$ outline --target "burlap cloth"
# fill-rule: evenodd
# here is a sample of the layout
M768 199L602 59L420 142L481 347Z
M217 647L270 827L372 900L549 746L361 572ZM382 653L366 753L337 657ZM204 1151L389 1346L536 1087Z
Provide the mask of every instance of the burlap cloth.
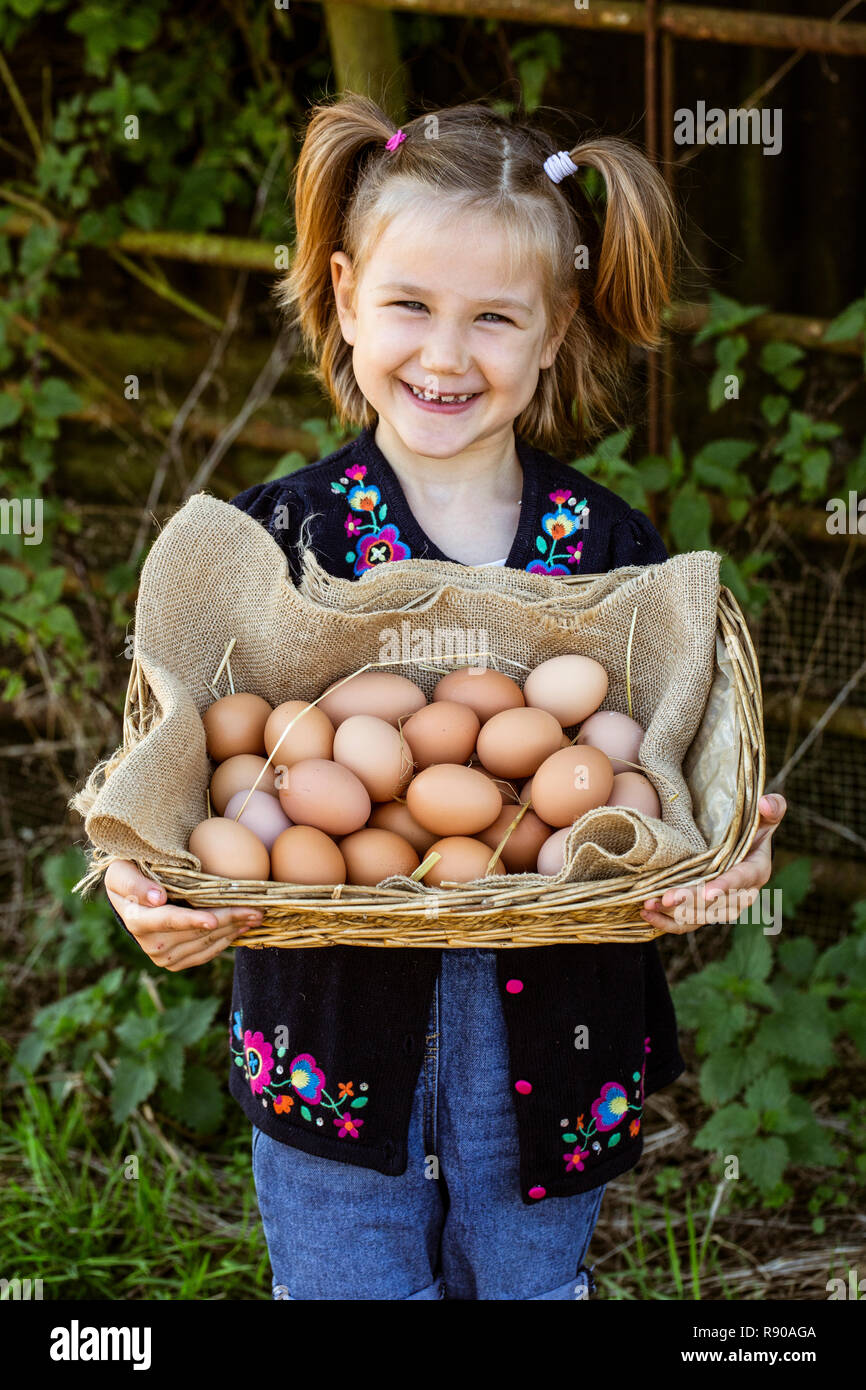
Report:
M728 820L713 796L714 814L697 813L681 769L701 723L725 647L716 641L720 555L694 551L651 566L626 567L581 583L505 568L475 568L437 561L411 560L379 566L355 581L332 577L307 549L300 585L293 585L283 552L264 526L231 505L200 492L167 522L143 566L136 611L134 651L158 707L143 737L97 766L72 802L85 818L92 867L118 857L200 870L200 861L186 849L191 830L206 814L206 790L211 773L200 714L215 698L208 688L230 638L237 638L231 659L235 689L256 692L274 705L289 699L313 699L337 679L382 656L385 630L414 636L421 631L467 634L485 633L491 663L522 683L528 668L559 654L577 652L596 658L609 673L609 690L602 707L627 713L626 650L635 611L630 667L632 715L647 730L638 758L662 800L661 821L628 809L598 808L576 822L568 838L566 867L556 879L524 874L497 878L497 889L591 880L662 869L709 847L696 820L720 834ZM432 662L429 670L411 660L384 668L411 677L430 695L440 673L463 661ZM733 754L732 735L719 732L702 765L710 780L724 748ZM385 881L414 893L434 891L401 876ZM737 771L734 756L722 777L727 800Z

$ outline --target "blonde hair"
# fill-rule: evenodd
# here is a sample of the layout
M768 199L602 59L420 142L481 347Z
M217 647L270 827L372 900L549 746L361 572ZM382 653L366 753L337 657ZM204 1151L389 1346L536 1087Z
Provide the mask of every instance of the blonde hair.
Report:
M661 312L670 299L674 252L679 236L675 206L662 177L636 145L617 137L590 138L568 151L575 165L598 170L607 192L600 225L575 175L555 185L542 167L556 148L547 132L504 118L478 102L416 117L403 127L406 139L390 152L384 147L396 128L377 104L365 96L350 93L313 108L295 171L296 253L291 268L273 289L276 301L298 327L315 363L315 374L330 396L343 425L372 426L377 415L358 387L352 365L352 348L342 337L331 280L330 257L338 249L348 254L358 277L374 242L394 216L411 204L464 209L493 216L506 230L513 257L540 256L548 328L566 331L552 367L541 370L535 395L514 423L517 434L542 448L560 448L566 438L579 445L615 421L617 397L626 375L629 343L649 349L659 345ZM587 246L588 269L575 269L576 250Z

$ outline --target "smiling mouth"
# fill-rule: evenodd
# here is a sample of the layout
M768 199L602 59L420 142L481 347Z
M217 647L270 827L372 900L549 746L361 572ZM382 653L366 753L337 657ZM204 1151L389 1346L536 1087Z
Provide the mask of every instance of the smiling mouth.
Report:
M463 404L481 393L477 392L459 394L453 393L437 393L424 388L418 388L411 383L403 382L416 398L427 402L445 404Z

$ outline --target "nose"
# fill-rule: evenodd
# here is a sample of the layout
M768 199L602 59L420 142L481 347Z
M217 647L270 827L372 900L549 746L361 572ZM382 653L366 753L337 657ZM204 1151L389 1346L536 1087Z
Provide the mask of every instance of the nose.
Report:
M432 321L424 337L419 360L424 373L440 378L465 376L469 361L469 356L464 345L461 331L458 324L444 320Z

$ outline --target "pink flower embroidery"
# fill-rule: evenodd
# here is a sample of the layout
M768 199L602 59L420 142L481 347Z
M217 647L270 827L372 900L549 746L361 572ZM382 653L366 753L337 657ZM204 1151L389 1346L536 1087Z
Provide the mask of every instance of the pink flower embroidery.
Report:
M341 1117L335 1118L333 1122L338 1128L338 1137L342 1138L348 1136L355 1138L359 1138L359 1128L365 1123L361 1120L354 1120L347 1110Z
M264 1039L263 1033L246 1030L244 1036L244 1053L251 1089L254 1094L261 1095L264 1089L271 1081L271 1074L274 1062L272 1045Z

